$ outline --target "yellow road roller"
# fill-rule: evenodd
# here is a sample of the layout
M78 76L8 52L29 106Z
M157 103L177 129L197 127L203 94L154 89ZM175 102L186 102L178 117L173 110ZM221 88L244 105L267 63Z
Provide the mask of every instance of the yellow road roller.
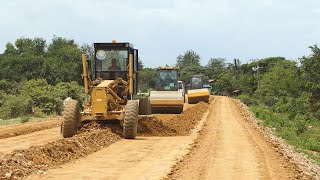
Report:
M193 75L191 78L191 83L187 93L188 99L188 103L191 104L195 104L201 101L208 102L209 102L210 93L208 89L207 88L203 88L203 76L201 75Z
M183 91L179 91L178 76L178 72L177 68L169 66L165 66L167 67L159 67L156 72L157 81L155 91L151 91L150 94L150 104L151 102L152 113L174 113L179 114L183 112L184 100L184 95Z

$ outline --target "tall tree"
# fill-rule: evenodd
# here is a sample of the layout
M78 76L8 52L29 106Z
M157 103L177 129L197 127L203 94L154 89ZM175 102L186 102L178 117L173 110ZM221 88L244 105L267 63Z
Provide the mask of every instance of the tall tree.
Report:
M320 67L320 51L319 47L315 45L310 47L312 53L309 57L305 57L301 58L302 77L305 83L304 82L305 89L306 91L312 94L311 103L311 107L312 111L316 112L317 110L320 115L320 75L319 71Z
M223 58L211 58L208 62L207 68L208 70L206 72L207 76L208 76L213 79L214 79L220 76L220 75L224 70L226 67L226 62L225 64L226 60Z
M182 68L189 66L200 66L200 59L201 59L199 54L198 54L192 50L190 50L186 51L183 55L179 55L177 58L176 65L177 67Z
M52 84L59 83L57 82L62 82L77 81L78 83L82 83L81 75L82 73L82 66L81 57L82 51L75 42L74 40L68 40L64 38L59 37L55 37L52 39L52 43L48 46L47 59L47 60L52 68L53 72L54 78L49 78L54 80L54 82L49 82Z

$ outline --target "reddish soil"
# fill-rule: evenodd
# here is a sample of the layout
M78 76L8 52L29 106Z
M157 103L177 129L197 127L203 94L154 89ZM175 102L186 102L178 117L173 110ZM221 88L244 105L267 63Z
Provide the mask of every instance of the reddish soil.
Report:
M0 127L0 139L2 139L17 136L31 133L33 132L51 128L60 126L61 120L58 118L51 118L47 120L39 122L31 122L22 124L5 126Z
M22 149L16 150L11 153L0 155L0 178L9 179L23 178L32 173L41 173L50 169L55 168L67 163L83 157L105 148L121 139L122 128L120 127L119 123L107 124L90 123L84 125L76 136L66 139L62 139L39 146L33 146L27 149ZM203 114L207 109L209 105L205 103L200 103L189 108L183 114L166 117L173 117L170 119L158 119L157 116L143 116L139 117L138 136L171 136L184 135L188 134L191 129L193 129L197 122L200 121ZM12 126L15 135L28 133L26 126L20 125L22 126ZM45 123L35 123L37 127L44 129L50 126ZM57 121L48 123L56 127ZM36 131L36 128L31 128L30 132ZM15 131L14 127L20 129ZM28 126L32 126L31 122Z

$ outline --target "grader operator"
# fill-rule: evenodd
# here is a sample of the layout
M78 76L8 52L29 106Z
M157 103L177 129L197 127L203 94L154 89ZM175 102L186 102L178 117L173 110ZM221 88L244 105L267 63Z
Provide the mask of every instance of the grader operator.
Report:
M74 135L77 133L77 129L84 121L98 121L119 120L123 127L123 137L129 139L134 139L137 133L139 106L139 101L134 99L137 92L138 82L137 72L138 70L138 50L133 48L133 45L129 43L116 43L115 41L111 43L94 43L95 52L95 56L92 62L86 60L86 55L82 54L83 72L84 86L87 99L82 108L76 100L71 99L67 101L62 115L63 119L63 123L61 125L61 135L66 138ZM89 77L88 72L87 67L89 70Z

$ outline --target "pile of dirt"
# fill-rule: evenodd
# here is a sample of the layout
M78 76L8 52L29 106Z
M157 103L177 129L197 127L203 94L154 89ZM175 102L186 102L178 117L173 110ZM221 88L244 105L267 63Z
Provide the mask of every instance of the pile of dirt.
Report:
M121 139L120 136L112 132L112 129L107 126L102 126L92 123L85 126L81 128L80 133L73 137L52 142L42 146L34 147L30 147L29 149L13 151L15 152L8 154L6 154L0 157L0 178L7 179L13 179L26 177L28 175L35 172L43 172L47 170L61 165L92 153L97 151L108 146Z
M143 136L181 136L188 135L191 131L201 119L207 110L209 106L209 104L201 102L189 108L181 114L176 115L158 114L154 116L145 116L139 117L138 135Z
M210 105L204 102L200 102L194 106L189 108L181 114L172 118L170 121L166 121L165 120L164 125L169 127L175 130L176 132L175 136L176 135L179 135L183 136L184 135L188 135L190 132L196 125L201 119L207 110L209 106Z
M141 136L173 136L177 134L176 130L168 126L164 125L164 123L156 117L154 116L141 116L143 117L139 117L138 131L138 135Z
M17 136L27 134L38 131L51 128L60 126L61 120L58 118L52 118L54 119L49 119L45 121L37 122L33 122L22 124L17 125L13 125L1 127L0 135L0 139L2 139Z

